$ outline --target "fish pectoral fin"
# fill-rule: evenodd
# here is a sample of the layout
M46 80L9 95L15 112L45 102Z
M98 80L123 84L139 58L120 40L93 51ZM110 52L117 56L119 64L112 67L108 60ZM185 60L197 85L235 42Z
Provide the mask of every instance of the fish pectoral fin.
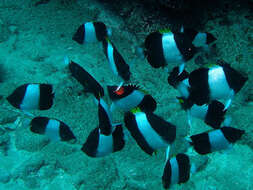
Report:
M231 98L228 100L227 101L223 110L224 111L228 109L232 102L232 98Z
M171 150L171 146L169 144L166 150L166 157L165 164L170 158Z
M118 127L122 126L122 123L118 122L117 123L113 123L112 126L114 127Z

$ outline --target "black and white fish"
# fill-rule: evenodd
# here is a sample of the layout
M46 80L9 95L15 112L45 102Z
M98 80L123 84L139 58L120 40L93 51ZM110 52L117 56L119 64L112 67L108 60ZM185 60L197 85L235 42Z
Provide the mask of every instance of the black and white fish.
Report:
M86 154L91 157L102 157L110 154L111 153L116 152L122 150L125 144L124 135L122 124L112 124L111 121L111 114L106 103L101 99L99 100L98 101L98 108L99 126L92 131L89 135L86 141L83 145L81 150Z
M221 125L225 119L225 114L227 110L226 110L224 104L216 100L212 100L210 104L197 105L195 104L190 103L187 99L180 97L178 97L179 102L184 110L186 110L188 117L188 123L191 127L191 118L194 117L202 120L208 125L215 129L221 128L220 127Z
M114 75L121 77L124 81L126 81L130 80L130 75L131 75L129 66L125 61L121 54L118 51L111 41L107 38L103 40L103 45L104 53L106 56L109 63L111 69Z
M156 102L154 98L146 92L136 85L130 85L132 84L128 85L123 85L119 87L115 86L107 86L108 93L110 98L112 101L111 110L119 109L125 112L129 111L134 108L138 107L143 111L148 111L153 112L156 108Z
M101 157L109 155L111 153L113 153L122 150L125 144L124 137L124 135L122 125L117 125L113 131L111 135L104 135L99 131L101 131L99 127L95 128L89 135L81 150L86 154L91 157Z
M17 88L6 98L9 103L16 108L23 110L46 110L52 107L54 98L54 95L53 86L50 84L28 83L30 84L25 84L20 86Z
M83 68L78 64L72 61L68 61L68 58L65 58L65 61L68 66L72 76L84 87L85 91L93 93L96 98L103 97L104 95L104 90L103 88L96 79Z
M212 65L208 68L200 68L190 73L189 78L190 93L189 98L193 102L198 105L202 105L209 102L213 100L227 100L225 107L226 110L231 103L232 100L235 94L239 92L244 85L248 78L244 76L240 73L234 69L228 64L223 64L219 65Z
M228 108L235 94L239 92L244 85L248 78L234 69L227 63L223 63L219 65L215 64L211 64L206 67L202 67L193 71L189 74L183 71L183 67L175 67L169 75L168 80L169 84L173 86L174 88L178 89L182 97L187 98L190 103L199 105L208 104L213 100L222 100L222 99L227 101L224 109Z
M164 169L162 179L163 187L166 189L170 188L172 184L179 184L187 182L189 180L192 169L192 165L191 165L189 156L185 154L181 153L179 153L174 157L170 159L167 160Z
M194 30L190 29L185 29L182 31L173 33L168 29L162 30L150 33L145 40L145 48L144 53L146 56L148 61L152 67L157 68L164 67L169 64L170 65L175 65L181 64L188 61L193 58L198 51L198 47L202 47L212 43L216 38L212 34L208 33L200 33Z
M174 141L176 137L176 126L166 121L162 118L158 116L151 112L143 112L138 108L130 112L126 112L124 117L124 121L127 128L130 132L131 135L135 140L141 149L148 154L151 155L158 149L160 148L164 148L170 146Z
M87 22L79 26L79 27L76 32L73 36L72 39L78 43L81 44L97 42L101 41L106 38L106 37L111 35L111 32L106 26L103 22Z
M242 130L231 127L224 126L224 127L214 130L210 132L206 132L191 136L190 139L190 143L198 154L206 154L230 148L232 144L239 140L245 132L246 131Z
M34 117L30 123L30 130L34 133L35 133L47 136L51 141L66 141L75 140L76 138L70 128L70 127L61 121L56 119L51 119L47 117Z

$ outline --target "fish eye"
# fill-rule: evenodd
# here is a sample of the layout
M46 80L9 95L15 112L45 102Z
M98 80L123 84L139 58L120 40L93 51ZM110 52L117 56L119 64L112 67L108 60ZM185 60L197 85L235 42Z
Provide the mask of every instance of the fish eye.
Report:
M120 95L124 94L124 87L120 87L119 89L115 91L115 94Z

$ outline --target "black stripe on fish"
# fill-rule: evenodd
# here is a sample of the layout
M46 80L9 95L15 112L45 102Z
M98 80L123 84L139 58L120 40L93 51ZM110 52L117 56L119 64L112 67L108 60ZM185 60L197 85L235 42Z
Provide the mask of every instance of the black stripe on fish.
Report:
M169 188L171 184L172 168L170 162L170 160L167 160L166 164L164 168L162 179L163 186L166 190L167 189Z
M141 102L138 106L141 110L141 111L146 112L154 112L156 108L157 104L155 99L150 95L144 95L144 97Z
M210 99L210 91L208 81L208 75L209 69L207 68L200 68L190 73L189 77L189 81L190 89L189 87L190 95L189 99L191 99L191 101L198 105L202 105L206 103L209 103Z
M73 34L72 40L76 41L77 43L82 44L84 43L85 30L85 26L83 23L82 26L81 24L74 35Z
M219 130L221 130L224 136L230 143L234 143L241 138L241 136L246 132L243 130L238 129L231 127L223 127Z
M217 40L218 39L214 37L213 34L206 32L207 35L206 42L208 45Z
M86 70L76 63L72 61L69 64L69 68L72 75L84 88L86 90L94 94L95 97L98 98L104 96L104 90L102 86L89 74Z
M126 112L124 117L124 121L127 128L130 132L134 139L135 139L137 143L143 151L150 155L152 155L155 150L150 146L141 133L136 122L135 116L133 113L129 112Z
M113 138L113 152L116 152L122 150L125 145L124 135L123 130L122 124L115 126L115 129L112 134Z
M206 154L211 153L212 149L211 144L209 138L209 136L207 132L203 132L205 133L195 134L197 135L192 135L190 138L192 142L191 141L191 146L192 144L194 148L197 153L202 154Z
M108 48L109 42L112 46L113 50L113 55L114 63L111 63L110 61L110 64L114 64L117 70L119 76L123 78L126 82L127 81L130 79L130 75L131 75L129 66L125 61L121 54L119 53L117 49L112 42L111 42L107 39L105 39L101 42L103 42L103 47L104 53L109 61Z
M22 85L17 88L6 98L10 104L16 108L19 108L20 110L20 105L21 105L26 92L27 86L30 84L25 84L23 85Z
M99 100L98 107L98 115L99 123L100 133L106 135L110 135L112 132L112 125L108 115L107 114L106 110L105 109L101 104Z
M166 121L162 118L158 116L151 112L147 112L146 115L148 121L151 126L161 138L165 141L170 144L175 140L176 136L176 126Z
M40 89L39 105L39 109L42 110L46 110L52 107L53 104L54 94L52 85L46 84L41 84L39 85Z
M176 159L178 163L179 173L179 182L177 183L181 184L179 183L184 183L188 181L190 177L190 162L189 157L185 154L177 154Z
M183 34L187 36L191 42L192 42L198 33L199 32L195 30L190 28L184 28Z
M101 41L107 37L107 30L106 25L102 22L93 22L94 28L95 28L96 36L97 40L100 41Z
M48 123L50 119L46 117L36 117L34 118L33 118L30 124L30 130L35 133L40 134L45 134L46 128Z
M248 79L248 77L243 76L243 75L234 69L228 64L226 63L224 63L220 65L222 66L222 67L226 77L226 79L228 83L230 88L232 88L235 92L236 93L243 87L245 83Z
M145 53L147 57L148 62L149 62L152 67L157 68L163 67L167 65L163 51L162 38L163 36L164 35L159 32L153 32L148 35L145 40Z
M89 156L92 157L96 157L97 150L99 143L99 128L95 128L89 135L86 141L83 145L81 149L81 150Z
M181 33L175 33L174 35L174 39L176 43L178 49L183 57L184 61L188 61L193 58L197 51L196 49L193 45L190 39L185 35Z
M130 80L130 75L131 75L130 71L130 67L129 66L125 61L122 56L114 46L113 48L114 49L113 51L114 61L116 65L117 69L118 72L121 77L126 81Z
M62 141L68 141L73 139L77 139L76 138L73 133L67 125L61 121L60 122L60 127L59 131L60 135Z
M224 110L225 106L220 102L216 100L213 100L208 106L208 110L206 115L205 118L205 123L210 126L216 129L220 128L221 123L224 121L225 117L224 117L227 110Z

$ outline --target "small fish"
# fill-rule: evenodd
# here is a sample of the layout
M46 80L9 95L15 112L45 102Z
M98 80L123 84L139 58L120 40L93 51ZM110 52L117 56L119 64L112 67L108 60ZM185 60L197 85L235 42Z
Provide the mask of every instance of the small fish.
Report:
M211 103L209 104L205 104L201 105L191 104L187 99L180 97L178 97L179 103L180 103L182 108L187 111L188 117L189 117L188 120L189 125L191 126L191 117L193 117L198 118L202 120L208 125L215 129L221 128L220 127L222 123L225 119L225 114L227 110L226 110L224 105L220 102L216 100L211 101Z
M107 29L106 25L102 22L89 22L85 23L80 26L79 27L76 32L73 36L72 39L78 43L80 44L97 42L101 41L107 37L109 34L110 36L110 30Z
M117 108L126 112L136 107L138 107L143 111L148 111L152 112L155 111L156 107L156 102L154 98L146 92L136 85L130 85L132 84L128 85L123 85L118 88L117 86L107 86L107 88L109 96L113 103L112 102L111 108L113 111L116 107Z
M89 135L86 141L83 145L81 150L87 155L91 157L101 157L106 156L112 153L122 150L125 144L124 137L124 135L122 125L117 125L119 126L115 126L115 130L113 131L111 135L105 135L101 134L99 127L95 128Z
M222 128L214 130L210 132L206 132L191 136L190 139L191 139L190 143L193 147L197 153L202 154L202 155L230 148L232 144L239 140L241 137L245 132L246 131L242 130L231 127L224 126Z
M175 156L169 160L166 161L166 165L165 165L162 178L163 187L166 189L167 189L172 186L171 185L175 184L179 184L187 182L189 180L191 171L191 165L189 156L185 154L181 153L180 153Z
M118 151L122 150L125 144L124 135L123 131L122 124L113 124L111 121L111 114L106 103L101 99L99 99L98 102L98 108L99 126L92 131L89 135L86 141L83 145L81 150L87 155L91 157L102 157Z
M47 117L34 117L30 123L30 130L34 133L35 133L47 136L51 141L68 141L75 140L76 138L70 128L66 124L59 120L55 119L51 119Z
M16 108L23 110L46 110L52 107L53 103L54 96L53 87L51 84L47 84L29 83L30 84L25 84L20 86L17 88L6 98L9 103Z
M155 68L165 67L166 65L181 64L188 61L193 58L198 51L198 47L204 46L216 40L211 34L207 33L200 33L192 29L184 29L183 31L174 33L167 29L166 30L162 30L150 33L145 40L145 48L144 52L150 65Z
M191 101L198 105L202 105L208 103L212 100L218 100L222 99L227 100L225 107L226 110L231 103L232 100L235 94L238 93L248 79L248 78L244 76L240 73L234 69L228 64L217 65L213 64L208 68L203 67L198 69L191 72L189 76L190 96Z
M76 63L72 61L69 61L68 63L69 69L72 75L84 88L87 92L89 92L93 93L96 98L103 97L104 95L104 90L102 86L95 80L93 76L89 74L86 70Z
M169 84L180 91L181 96L188 99L187 101L197 105L209 104L213 100L219 100L223 99L228 101L227 102L224 109L227 109L230 105L233 98L236 93L238 93L248 79L248 78L240 73L234 69L227 63L220 64L211 64L206 67L202 67L191 72L191 73L187 74L187 72L183 70L183 66L175 67L169 75L168 80Z
M103 44L104 54L105 54L107 58L111 69L114 75L121 77L124 81L126 81L130 80L130 75L131 75L129 66L125 61L121 54L118 51L111 41L107 38L103 40Z
M150 155L152 155L157 149L167 147L173 143L176 137L176 126L166 121L162 118L158 116L151 112L143 112L138 108L129 112L125 113L124 120L126 126L129 131L130 131L131 135L135 140L141 149L145 152Z

